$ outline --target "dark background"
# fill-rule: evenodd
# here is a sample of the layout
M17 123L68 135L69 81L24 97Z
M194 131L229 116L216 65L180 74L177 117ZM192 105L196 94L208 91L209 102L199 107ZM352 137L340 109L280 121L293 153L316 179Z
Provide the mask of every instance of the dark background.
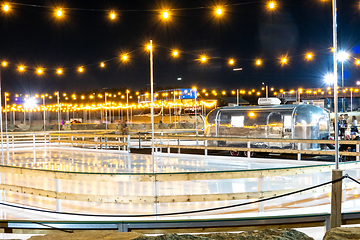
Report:
M151 38L154 43L154 80L156 88L186 87L213 88L224 90L260 88L262 82L274 88L320 87L324 85L323 76L332 69L332 18L331 1L309 0L279 0L277 11L267 11L267 1L227 1L223 2L201 1L146 1L142 0L122 1L69 1L34 1L19 1L12 5L9 13L0 12L0 58L8 61L10 66L2 69L2 86L5 91L28 94L58 91L73 92L90 91L103 88L129 88L135 91L149 89L149 53L144 50L144 46ZM360 19L359 2L354 0L340 0L338 4L338 32L339 48L351 51L352 57L345 65L345 86L355 85L360 69L354 63L354 59L360 52ZM164 6L173 9L171 19L166 22L160 20L159 10ZM227 4L224 15L220 18L215 17L212 7L218 4ZM65 8L65 17L60 20L55 18L54 9L57 5ZM124 52L131 52L129 63L123 64L118 56ZM207 64L201 64L196 60L200 54L206 54L211 58ZM114 21L109 20L108 10L118 10L118 18ZM279 56L288 55L290 64L281 67ZM312 51L315 55L314 60L310 62L304 60L306 51ZM44 76L36 76L35 69L38 65L46 68ZM175 59L171 57L171 48L179 48L181 57ZM17 64L26 64L27 71L21 74L16 71ZM64 73L61 77L54 73L57 67L64 67ZM256 58L263 58L263 65L257 68L254 63ZM234 58L237 63L233 66L228 66L228 58ZM84 66L86 71L80 75L77 71L77 66ZM110 59L105 68L100 68L99 63ZM243 71L231 71L236 67L242 67ZM176 81L179 76L183 81Z

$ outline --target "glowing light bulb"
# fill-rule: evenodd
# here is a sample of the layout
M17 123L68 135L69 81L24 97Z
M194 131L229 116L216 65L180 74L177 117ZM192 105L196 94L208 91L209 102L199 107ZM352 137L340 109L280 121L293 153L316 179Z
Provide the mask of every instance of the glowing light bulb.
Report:
M44 74L43 73L43 69L42 68L38 68L36 71L38 75Z
M175 50L173 52L173 56L176 57L177 57L179 53L177 52L179 51Z
M222 15L223 12L221 8L217 8L216 11L217 16L218 15Z
M114 11L111 11L110 14L110 19L114 20L116 17L116 15Z
M262 63L263 62L259 59L257 60L256 61L256 65L260 66Z
M125 54L123 55L121 56L123 57L121 57L123 61L127 61L128 60L128 56Z
M232 59L230 59L229 62L230 65L232 65L236 62Z
M61 17L63 16L63 12L62 8L60 8L56 10L56 16L60 18Z
M58 68L56 72L59 76L60 75L64 72L63 71L60 67L59 70Z
M313 54L312 53L308 53L306 56L307 60L311 60L313 58Z
M100 65L100 67L104 68L105 67L105 63L103 62L101 62Z
M6 67L8 63L5 61L3 61L2 64L3 67Z
M268 8L272 10L275 9L276 4L274 3L276 2L271 1L273 2L269 2L268 7Z
M79 67L78 70L78 72L82 73L84 70L84 68L83 67Z
M162 14L162 16L165 20L166 19L169 17L169 13L166 11L165 10Z
M22 65L18 67L18 69L20 72L24 72L25 70L25 66Z
M11 9L10 8L9 4L4 4L3 7L3 11L7 12Z
M286 59L285 57L281 59L281 63L283 64L287 64L288 61L287 58Z

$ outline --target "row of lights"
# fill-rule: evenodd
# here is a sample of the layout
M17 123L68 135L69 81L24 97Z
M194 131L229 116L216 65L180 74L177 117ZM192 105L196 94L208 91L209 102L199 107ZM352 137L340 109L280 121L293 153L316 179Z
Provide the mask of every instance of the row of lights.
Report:
M210 58L209 57L205 55L201 55L198 60L202 63L206 63ZM36 68L36 72L39 76L45 73L45 68L41 67L37 67L39 68ZM279 60L282 65L286 65L288 62L288 57L283 57ZM19 65L17 68L19 72L25 72L27 67L24 65ZM125 54L120 57L120 58L123 62L127 62L129 59L129 55ZM313 55L312 53L308 53L305 55L305 59L309 61L313 59ZM262 59L256 59L254 64L258 66L262 65L263 61ZM77 72L81 73L85 72L85 66L81 66L77 68ZM64 70L63 68L59 68L57 69L56 70L56 74L60 75L63 74ZM173 50L172 55L174 57L179 57L179 51L177 50ZM228 63L229 65L233 65L237 62L233 59L229 59ZM6 61L2 61L2 63L1 63L3 67L6 67L10 64ZM106 65L105 62L101 62L99 66L104 69ZM360 65L360 60L357 59L355 63L356 65ZM147 49L149 49L149 46L147 46Z
M55 8L54 11L55 16L58 18L63 18L65 14L65 9L71 9L69 8ZM214 9L214 15L217 16L222 16L224 12L225 6L215 6ZM162 19L167 20L170 18L171 14L171 10L167 9L164 10L160 11L159 11L162 18ZM276 7L277 3L273 1L271 1L267 3L267 8L270 10L274 10ZM115 20L117 17L117 12L119 11L112 10L110 11L109 12L109 17L111 20ZM5 12L9 12L11 8L10 5L10 3L6 3L2 5L2 10Z

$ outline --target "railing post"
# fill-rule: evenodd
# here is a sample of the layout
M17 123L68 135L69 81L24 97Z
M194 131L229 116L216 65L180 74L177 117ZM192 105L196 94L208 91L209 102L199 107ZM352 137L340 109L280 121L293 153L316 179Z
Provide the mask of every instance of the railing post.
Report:
M178 139L178 146L179 146L178 151L179 155L181 152L180 143L180 139Z
M71 136L71 146L73 149L73 136Z
M98 147L98 143L97 145L98 137L94 137L95 147L97 151Z
M58 142L59 140L58 145L60 148L60 134L58 137Z
M248 141L247 144L247 148L250 148L251 146L250 141ZM250 151L247 151L247 158L250 158Z
M12 146L14 149L14 135L12 135Z
M359 153L359 144L356 144L356 153ZM359 161L359 156L356 156L356 161Z
M139 133L139 150L141 147L141 133L139 131L138 135Z
M208 140L205 140L205 156L209 155L208 154L208 149L207 148L208 144Z
M258 179L258 191L260 195L260 198L258 199L263 199L263 187L264 183L263 185L264 181L263 176L260 176ZM258 205L258 211L260 212L264 212L264 202L259 202Z
M168 153L169 155L171 151L169 150L171 150L170 147L167 148ZM171 146L170 145L170 139L168 139L168 146Z
M60 183L60 179L56 178L55 181L55 191L58 195L59 192L61 192ZM57 198L56 201L56 210L57 212L61 212L61 200Z
M128 153L130 153L130 149L131 143L130 138L130 134L128 134L127 139L127 149Z
M342 194L342 180L335 183L332 183L331 202L331 209L330 224L331 228L340 227L342 218L341 214ZM336 169L332 169L332 179L333 181L339 179L343 177L343 170Z
M82 141L84 142L85 141L84 138L84 136L82 136ZM84 148L85 146L85 144L83 143L82 147Z
M297 155L297 160L300 161L301 161L301 154L299 151ZM301 143L298 143L298 150L301 150Z
M121 139L122 138L118 137L118 143L119 141L118 150L121 151Z
M10 135L6 134L6 139L7 147L7 151L9 151L9 136Z
M33 145L34 151L36 149L35 140L35 132L33 135Z

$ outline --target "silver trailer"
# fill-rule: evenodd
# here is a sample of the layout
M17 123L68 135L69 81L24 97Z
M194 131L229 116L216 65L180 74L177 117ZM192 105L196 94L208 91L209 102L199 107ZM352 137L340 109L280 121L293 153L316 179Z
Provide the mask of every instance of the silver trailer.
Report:
M212 110L207 116L205 121L206 127L205 132L206 136L219 137L233 137L256 138L302 139L329 139L330 133L330 119L329 112L319 107L312 105L302 104L300 105L287 105L253 106L247 106L223 107ZM270 142L255 142L251 143L251 148L270 148L293 149L297 149L299 145L292 143ZM246 143L227 141L213 141L211 145L222 146L247 147ZM301 149L306 150L318 150L325 146L319 144L301 143ZM239 153L231 152L232 156Z

